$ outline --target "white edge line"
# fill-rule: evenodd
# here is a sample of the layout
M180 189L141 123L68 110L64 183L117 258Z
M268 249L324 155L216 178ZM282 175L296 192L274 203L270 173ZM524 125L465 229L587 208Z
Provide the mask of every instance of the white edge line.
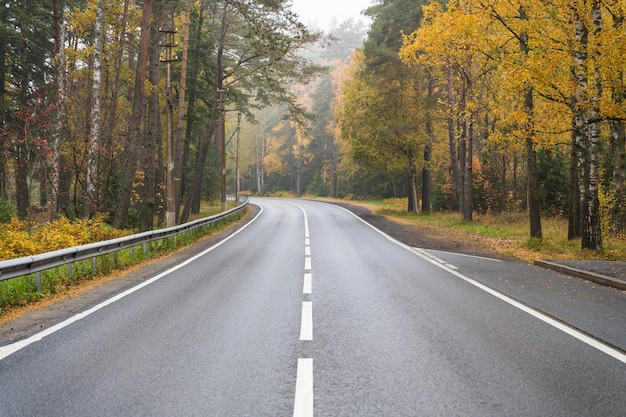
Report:
M432 257L401 242L375 227L348 210L340 206L334 205L347 212L363 223L383 236L390 241L402 247L421 258L469 283L482 290L542 321L592 347L612 357L625 364L626 364L626 354L591 337L584 333L548 316L501 293L462 274L432 259Z
M428 250L431 252L446 254L450 254L455 256L468 257L472 258L485 260L495 262L502 262L502 260L500 259L492 258L481 256L476 255L464 254L447 251L433 250ZM426 253L424 249L420 248L414 247L413 250L422 251L422 253Z
M314 405L313 365L313 358L299 358L297 366L296 387L295 393L293 417L313 417Z
M22 349L68 326L125 297L151 284L194 261L212 251L226 242L241 232L254 222L264 211L262 206L257 205L260 209L259 213L249 222L232 234L204 251L165 271L123 292L65 320L59 323L20 341L0 347L0 360L1 360Z

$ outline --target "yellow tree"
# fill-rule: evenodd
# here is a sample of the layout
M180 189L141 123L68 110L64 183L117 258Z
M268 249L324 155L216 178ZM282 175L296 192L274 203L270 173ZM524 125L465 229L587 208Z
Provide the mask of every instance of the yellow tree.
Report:
M529 214L530 236L534 238L542 238L542 233L540 215L541 203L539 195L539 185L536 149L538 138L537 132L542 119L537 117L537 80L546 78L549 74L554 77L554 72L546 73L546 68L550 67L544 45L542 31L550 22L550 9L537 2L503 1L480 3L492 24L487 53L497 66L497 72L502 75L500 87L509 92L516 111L512 112L515 117L511 121L509 130L517 133L517 137L523 142L526 156L526 173L527 205ZM505 101L501 101L494 107L496 111L510 108ZM500 113L501 118L507 117Z
M468 1L461 2L453 1L448 4L446 9L439 3L435 2L423 7L424 19L419 29L404 37L404 44L400 51L400 57L404 63L412 67L422 67L433 68L447 83L448 133L450 148L452 183L452 190L456 189L458 180L460 207L465 221L472 221L473 173L475 127L476 117L479 109L477 84L490 70L489 63L484 52L488 40L481 30L488 23L480 8Z
M603 3L606 23L603 28L599 44L599 55L602 61L602 81L605 86L601 104L602 111L609 120L610 128L610 154L608 160L607 173L612 183L609 202L609 226L611 233L626 233L626 81L625 77L626 69L626 29L624 25L624 19L626 12L626 1L620 0Z
M423 154L427 143L425 101L422 93L427 90L418 86L420 79L416 77L386 79L366 71L363 53L357 53L351 78L343 86L339 103L335 110L342 137L349 142L353 158L363 166L369 168L371 172L408 173L412 200L409 206L415 212L419 212L418 191L418 170L424 166Z
M612 186L616 199L611 211L613 227L626 223L624 211L624 112L623 108L624 86L625 39L623 31L623 18L626 5L623 0L619 0L605 4L595 0L564 0L561 8L564 12L565 29L569 48L573 61L571 65L574 83L572 90L573 134L572 138L577 188L579 198L580 228L576 224L573 232L580 232L583 249L602 250L601 212L599 194L601 172L612 167L602 167L601 152L607 142L611 143L615 158Z

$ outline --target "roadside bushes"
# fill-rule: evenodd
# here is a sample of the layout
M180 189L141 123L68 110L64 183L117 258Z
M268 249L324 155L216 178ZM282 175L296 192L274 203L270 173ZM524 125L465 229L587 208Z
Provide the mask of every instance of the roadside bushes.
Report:
M82 219L71 222L65 218L60 219L37 228L29 232L27 224L14 218L0 230L0 260L13 259L80 245L88 243L106 240L127 235L131 232L118 230L105 223L103 216L98 216L92 219Z

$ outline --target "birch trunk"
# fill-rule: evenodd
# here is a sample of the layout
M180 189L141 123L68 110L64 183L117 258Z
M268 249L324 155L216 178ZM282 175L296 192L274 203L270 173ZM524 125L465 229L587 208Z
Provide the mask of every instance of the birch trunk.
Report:
M592 50L592 61L594 87L591 95L589 115L590 122L589 127L589 157L587 201L587 210L584 214L583 225L582 249L602 250L602 239L599 200L600 165L601 130L600 126L601 118L600 101L602 94L602 89L599 52L600 48L600 42L599 38L602 30L602 23L601 6L599 1L594 1L591 5L591 14L594 37L594 46Z
M55 36L56 76L57 100L56 128L54 133L52 155L51 183L52 191L50 202L50 214L51 220L55 219L59 211L60 175L62 167L61 147L61 143L66 115L65 102L66 85L65 50L65 40L66 36L65 25L63 21L63 9L59 0L54 0L53 5Z
M98 0L96 15L96 23L94 32L94 48L92 78L92 102L90 120L90 128L88 158L86 182L87 204L85 208L85 213L89 218L97 211L99 206L98 174L99 160L99 146L101 123L101 94L102 72L102 59L104 43L104 26L105 4L105 0Z

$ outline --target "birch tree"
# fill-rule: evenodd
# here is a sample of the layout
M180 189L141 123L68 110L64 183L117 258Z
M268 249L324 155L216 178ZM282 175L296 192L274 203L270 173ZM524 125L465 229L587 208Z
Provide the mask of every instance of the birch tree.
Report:
M94 49L92 67L92 102L90 124L90 129L86 183L87 205L86 212L89 216L98 210L99 200L98 184L99 178L98 168L99 164L99 146L101 126L101 103L102 63L104 46L105 0L98 0L97 2L95 27L94 32Z

